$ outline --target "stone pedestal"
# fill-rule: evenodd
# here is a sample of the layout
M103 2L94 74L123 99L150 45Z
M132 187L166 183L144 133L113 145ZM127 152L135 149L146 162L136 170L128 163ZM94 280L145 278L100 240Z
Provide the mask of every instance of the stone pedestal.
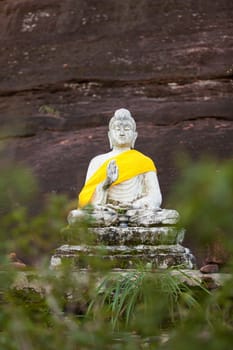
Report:
M193 269L195 266L195 260L189 249L182 246L181 244L184 237L184 230L172 226L144 227L130 227L110 226L106 227L90 228L90 233L93 237L92 243L87 245L63 245L57 249L51 259L51 266L54 267L61 264L62 262L69 261L75 268L89 268L95 265L95 261L99 260L104 261L113 269L131 269L139 267L147 269L177 267L188 269Z

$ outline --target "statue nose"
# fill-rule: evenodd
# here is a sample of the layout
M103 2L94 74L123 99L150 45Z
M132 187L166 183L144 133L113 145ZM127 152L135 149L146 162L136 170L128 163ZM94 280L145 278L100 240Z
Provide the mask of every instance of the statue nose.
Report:
M121 127L120 130L120 135L123 136L125 135L125 132L123 127Z

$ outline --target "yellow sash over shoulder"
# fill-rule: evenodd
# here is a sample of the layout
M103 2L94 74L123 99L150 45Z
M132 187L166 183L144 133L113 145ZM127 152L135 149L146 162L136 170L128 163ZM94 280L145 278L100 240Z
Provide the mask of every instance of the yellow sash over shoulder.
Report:
M140 152L135 150L130 150L123 152L118 155L111 158L105 161L99 168L89 179L85 184L79 195L79 200L78 207L80 208L84 207L90 203L96 188L99 184L105 180L106 176L107 166L111 160L115 160L117 165L119 169L119 178L111 185L113 186L130 179L140 174L150 171L156 171L156 167L151 159Z

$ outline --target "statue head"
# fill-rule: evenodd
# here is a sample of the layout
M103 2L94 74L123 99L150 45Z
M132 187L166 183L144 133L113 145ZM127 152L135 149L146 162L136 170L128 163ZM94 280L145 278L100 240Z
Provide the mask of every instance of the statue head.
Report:
M136 124L134 119L131 115L130 111L126 109L122 108L117 110L116 110L113 116L110 120L109 125L109 130L108 135L110 143L110 147L113 148L114 146L119 147L127 147L134 148L134 146L138 133L137 135L136 128Z

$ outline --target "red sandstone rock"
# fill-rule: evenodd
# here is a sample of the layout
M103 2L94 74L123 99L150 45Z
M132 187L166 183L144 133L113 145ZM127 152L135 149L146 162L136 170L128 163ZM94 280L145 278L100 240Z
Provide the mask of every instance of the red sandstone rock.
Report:
M219 266L216 264L209 264L202 266L200 269L201 272L205 274L212 273L217 273L219 270Z
M94 156L109 149L106 136L108 119L117 108L124 107L129 109L135 117L140 132L136 147L156 162L165 206L172 186L177 177L176 160L182 149L195 160L207 153L221 159L232 158L233 140L232 64L233 50L232 25L233 5L232 0L182 1L126 0L122 2L115 0L84 1L78 0L63 1L55 0L6 0L0 2L0 117L1 127L0 136L9 138L3 156L8 160L29 165L39 180L41 197L47 193L66 193L74 200L83 184L88 162Z
M25 265L21 260L17 258L17 256L15 252L11 252L13 253L10 253L8 257L12 266L13 266L17 269L24 269L26 267L26 263Z

